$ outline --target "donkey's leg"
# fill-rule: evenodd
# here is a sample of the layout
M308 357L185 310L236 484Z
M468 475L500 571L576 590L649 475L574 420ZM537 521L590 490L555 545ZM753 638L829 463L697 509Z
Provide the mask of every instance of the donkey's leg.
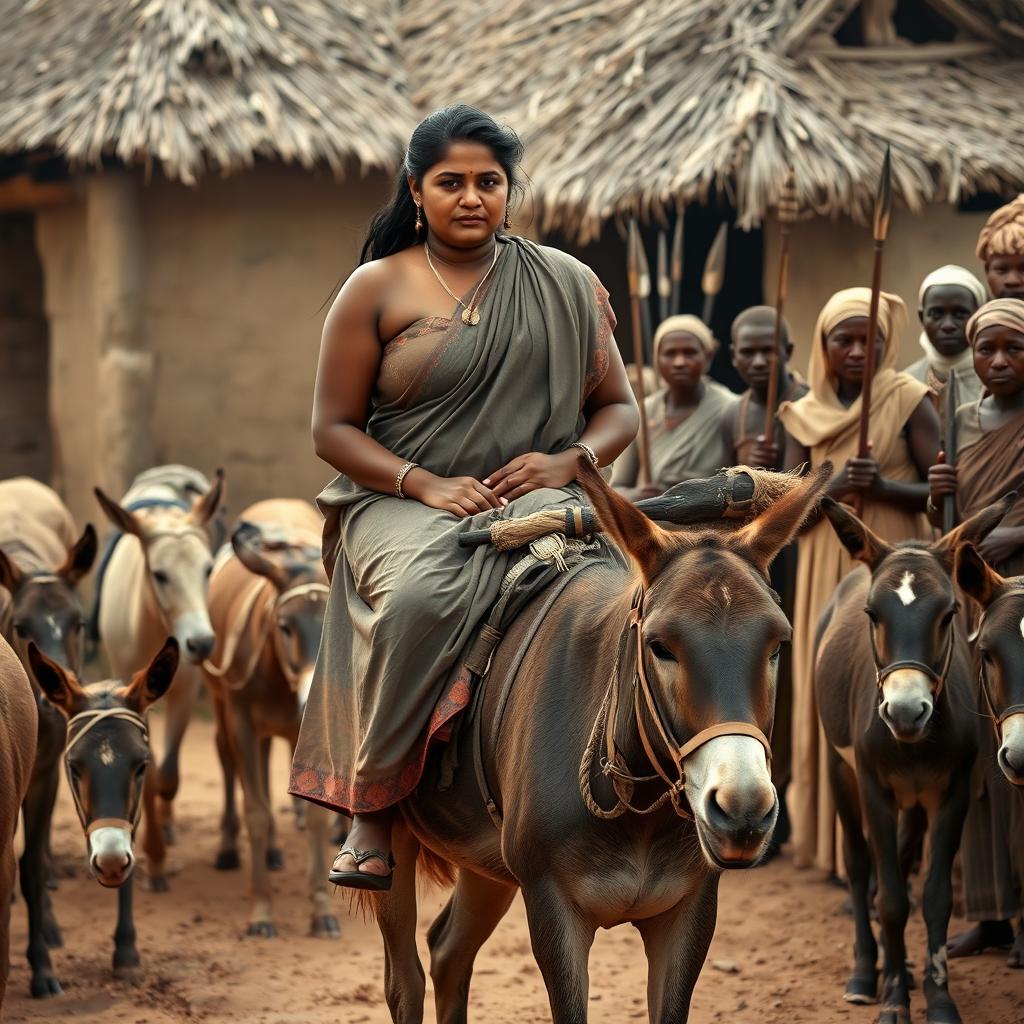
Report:
M116 978L129 979L136 977L140 959L136 946L136 933L133 916L133 877L131 875L118 890L118 914L114 937L113 973Z
M846 986L844 998L849 1003L864 1004L876 1002L878 993L877 946L870 919L871 859L870 850L864 837L859 795L855 773L831 747L828 753L829 776L838 815L842 824L844 843L844 858L849 884L855 928L854 967Z
M459 873L457 884L448 902L429 930L427 940L431 955L430 970L435 992L436 1015L438 1024L466 1024L468 1017L468 997L475 956L509 908L516 891L515 886L488 879L462 869Z
M526 908L533 952L546 984L552 1015L552 1024L583 1024L587 1019L589 981L588 960L596 929L593 923L585 918L580 909L559 889L553 880L543 878L522 887Z
M331 907L328 891L326 856L328 826L331 812L318 805L309 803L306 812L308 851L308 880L312 909L312 915L310 932L314 937L335 938L340 936L340 924Z
M159 799L158 806L166 843L173 844L175 839L172 802L176 795L179 785L179 757L181 744L197 698L200 682L200 671L195 665L183 664L179 669L164 699L165 713L164 748L163 759L157 772L157 792Z
M268 837L267 860L267 866L269 870L274 871L282 870L284 866L284 856L278 838L276 820L274 816L270 790L270 758L272 738L268 736L260 740L261 772L261 783L270 816L270 825Z
M688 1019L691 996L703 965L714 933L717 915L718 876L708 873L692 895L669 910L655 917L634 922L643 939L648 961L648 1011L651 1024L681 1024Z
M953 901L952 886L952 867L960 842L963 825L968 810L970 790L969 779L955 775L945 798L930 824L930 863L923 894L923 910L927 931L927 947L923 987L927 1005L928 1024L960 1024L961 1018L949 992L946 942Z
M46 768L33 778L23 803L24 825L24 850L19 863L20 883L28 913L29 939L27 957L31 970L30 992L34 998L45 998L61 994L62 989L53 971L48 946L44 933L47 866L45 856L46 840L58 774L55 764Z
M216 725L216 745L222 772L224 791L224 808L221 820L221 835L219 848L214 865L217 870L234 870L240 867L238 848L238 836L240 823L236 802L236 772L230 738L226 702L218 697L213 696Z
M144 803L144 831L143 846L146 856L146 867L148 882L148 887L151 892L166 892L169 888L166 873L166 843L157 806L157 781L155 768L151 763L145 774L143 795Z
M909 981L906 967L905 928L909 912L909 899L900 866L898 843L898 812L891 794L885 791L869 773L864 772L860 783L869 836L878 880L880 917L884 942L884 957L882 999L883 1004L878 1024L910 1024L910 1004Z
M392 849L397 865L394 870L391 890L368 897L376 901L376 916L385 946L385 996L394 1024L422 1024L424 1007L425 977L416 946L417 905L416 900L416 864L420 844L396 815L392 836Z

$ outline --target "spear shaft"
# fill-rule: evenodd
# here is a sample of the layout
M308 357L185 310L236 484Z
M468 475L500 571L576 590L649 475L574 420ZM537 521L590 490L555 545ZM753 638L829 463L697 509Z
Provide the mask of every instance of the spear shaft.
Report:
M958 386L954 371L950 369L944 395L945 403L945 435L944 442L946 463L953 466L956 462L958 441L956 429L956 413L958 402ZM942 513L943 533L947 534L956 526L956 496L952 494L944 495Z
M780 225L780 251L779 274L776 299L771 372L768 385L763 435L771 442L775 437L775 420L777 409L782 346L782 330L784 306L788 291L791 225L797 214L794 175L790 170L786 176L778 207L778 217Z
M864 376L861 393L861 408L859 428L858 455L863 458L870 454L869 442L870 415L873 381L875 372L879 309L883 255L891 217L892 197L891 168L891 150L887 145L876 198L873 227L874 247L874 263L865 352ZM857 494L855 504L858 515L863 513L863 494ZM895 339L885 339L890 344L895 343Z
M658 234L657 259L657 288L659 299L659 321L663 322L669 315L669 306L672 284L669 274L667 238L664 230L660 230Z
M653 365L653 357L652 344L653 332L651 320L651 300L652 285L650 271L643 240L638 226L634 220L631 226L633 231L638 275L638 292L641 302L641 308L643 335L643 349L647 364Z
M673 237L671 259L671 293L669 311L671 316L680 313L681 288L683 272L683 245L684 207L678 207L676 215L676 220Z
M635 222L630 222L627 250L627 275L630 298L633 341L633 352L636 375L636 391L639 407L640 418L638 444L639 462L638 486L651 483L650 468L650 451L644 380L644 339L642 331L642 319L639 288L639 274L637 256L637 234Z
M702 277L702 290L705 294L702 321L710 327L715 305L715 300L724 282L727 248L728 223L723 221L718 230L708 253Z

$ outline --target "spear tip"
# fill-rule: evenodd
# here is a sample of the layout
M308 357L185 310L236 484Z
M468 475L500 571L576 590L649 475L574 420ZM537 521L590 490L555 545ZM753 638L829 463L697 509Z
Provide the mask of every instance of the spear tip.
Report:
M702 290L705 296L718 294L724 282L725 270L728 223L724 220L720 226L707 256L702 277Z
M874 238L876 242L882 242L886 240L890 224L892 209L892 171L891 146L887 144L877 191L874 215Z

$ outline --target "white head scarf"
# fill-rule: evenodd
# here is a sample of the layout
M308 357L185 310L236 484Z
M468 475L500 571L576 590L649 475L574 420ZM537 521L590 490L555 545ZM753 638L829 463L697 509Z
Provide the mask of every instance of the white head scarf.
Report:
M957 286L965 289L974 297L977 308L983 305L987 298L987 290L973 273L960 265L945 265L929 273L922 282L919 292L918 307L923 311L926 292L931 288L937 286ZM973 357L970 346L957 356L949 357L943 355L935 349L926 333L922 331L919 336L919 345L926 355L929 365L945 377L953 370L961 370L973 367Z

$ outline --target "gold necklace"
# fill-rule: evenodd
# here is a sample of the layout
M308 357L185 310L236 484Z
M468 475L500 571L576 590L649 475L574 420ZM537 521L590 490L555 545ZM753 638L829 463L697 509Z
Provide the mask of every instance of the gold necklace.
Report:
M463 307L461 318L464 324L468 326L476 326L480 321L480 314L475 302L484 282L488 279L496 264L499 253L497 243L495 243L495 252L490 266L475 289L468 305L461 300L448 286L432 261L429 246L425 241L424 248L427 262L441 286L458 305Z

